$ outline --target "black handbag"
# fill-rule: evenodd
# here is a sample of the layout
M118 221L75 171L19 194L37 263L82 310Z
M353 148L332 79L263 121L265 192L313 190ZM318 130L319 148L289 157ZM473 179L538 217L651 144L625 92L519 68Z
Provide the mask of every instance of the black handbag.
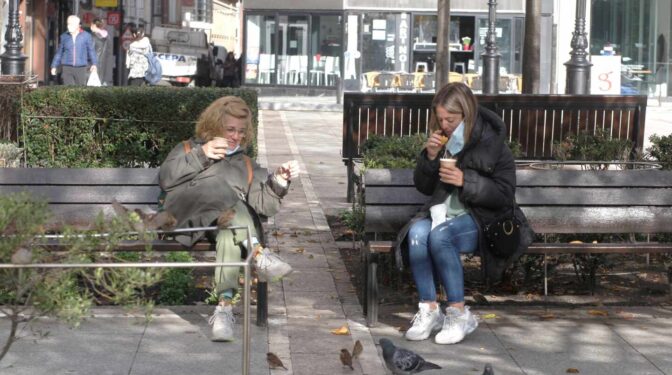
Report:
M483 225L483 232L487 247L492 254L497 257L506 258L514 254L520 244L521 230L521 219L516 215L517 207L514 202L513 206L490 222Z

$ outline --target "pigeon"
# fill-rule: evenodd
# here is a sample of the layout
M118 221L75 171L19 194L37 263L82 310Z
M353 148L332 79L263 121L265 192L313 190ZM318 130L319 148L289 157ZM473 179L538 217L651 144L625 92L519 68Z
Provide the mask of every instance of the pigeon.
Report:
M436 369L441 369L441 367L433 363L425 361L421 356L409 350L395 346L389 339L383 338L379 341L382 348L384 360L387 367L394 375L404 375L418 373L425 370Z
M352 354L352 358L358 358L361 353L362 353L363 349L363 347L360 341L361 340L356 340L356 341L353 348Z
M18 248L11 257L11 263L16 264L28 264L32 262L32 252L30 249L22 248Z
M267 362L269 366L269 368L273 369L280 368L287 370L287 369L277 355L271 352L267 352Z
M116 215L128 221L134 229L139 232L142 232L146 230L151 231L159 229L168 230L173 228L177 224L177 220L172 214L167 211L156 212L154 211L144 212L139 209L132 210L123 206L114 198L111 203L114 211Z
M483 372L482 375L494 375L494 371L491 364L486 364Z
M340 353L340 360L343 365L348 367L352 370L354 370L353 366L352 365L352 357L350 353L347 349L343 348Z

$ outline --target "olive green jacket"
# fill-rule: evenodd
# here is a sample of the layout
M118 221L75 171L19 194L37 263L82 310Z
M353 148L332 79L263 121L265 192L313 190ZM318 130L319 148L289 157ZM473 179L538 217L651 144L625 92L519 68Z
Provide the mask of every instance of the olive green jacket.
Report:
M248 171L244 157L244 150L240 150L222 160L215 161L207 158L201 146L203 142L191 138L189 153L181 143L174 147L160 167L159 176L159 184L166 193L164 209L176 217L178 228L188 228L212 226L222 212L233 207L240 200L244 201L255 216L255 221L258 222L258 215L269 217L277 213L280 207L282 197L287 193L289 185L282 187L269 172L252 160L253 178L248 190ZM189 247L202 238L205 232L198 232L188 236L178 236L176 240ZM257 233L262 233L259 227Z

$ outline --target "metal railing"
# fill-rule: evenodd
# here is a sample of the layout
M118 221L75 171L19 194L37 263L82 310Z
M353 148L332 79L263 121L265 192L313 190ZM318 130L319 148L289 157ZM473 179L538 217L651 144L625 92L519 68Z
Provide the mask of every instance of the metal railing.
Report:
M243 341L242 374L249 375L250 359L250 346L251 342L250 333L250 292L251 270L254 252L249 251L245 260L240 262L164 262L144 263L138 262L116 263L49 263L15 264L0 263L0 269L26 269L30 268L39 269L52 269L61 268L65 269L82 268L192 268L225 267L243 267L244 271L243 310ZM165 231L160 230L156 231L148 231L143 233L152 234L188 233L203 231L215 231L221 229L215 226L208 227L183 228ZM250 226L230 226L225 230L233 230L240 229L246 231L248 243L252 243ZM69 236L63 235L45 235L38 238L64 238ZM92 235L98 237L110 236L107 232ZM122 234L135 235L140 234L137 232L130 232ZM80 235L83 236L92 236L90 235Z

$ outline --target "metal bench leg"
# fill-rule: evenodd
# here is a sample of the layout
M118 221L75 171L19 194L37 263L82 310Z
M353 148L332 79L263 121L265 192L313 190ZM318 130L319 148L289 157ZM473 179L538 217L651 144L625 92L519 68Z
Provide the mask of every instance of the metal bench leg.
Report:
M347 172L347 201L348 203L352 203L354 198L354 162L351 158L346 162Z
M544 297L548 297L548 262L546 258L547 256L548 255L544 254Z
M367 278L366 282L367 294L366 299L367 309L366 307L367 315L366 313L367 325L370 327L377 325L378 321L378 293L377 270L377 255L369 253L367 258Z
M267 282L257 282L257 320L256 325L260 327L266 327L267 325L268 313Z

